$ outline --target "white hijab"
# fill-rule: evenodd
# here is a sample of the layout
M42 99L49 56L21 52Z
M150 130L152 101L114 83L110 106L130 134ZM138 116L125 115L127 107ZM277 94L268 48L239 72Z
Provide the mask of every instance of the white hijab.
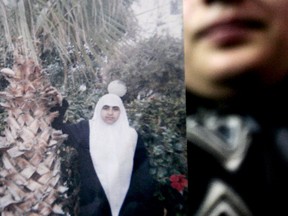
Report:
M132 173L133 165L133 161L137 140L137 134L135 130L129 126L126 110L120 97L114 94L107 94L100 98L96 106L93 117L89 122L90 130L89 144L91 156L95 170L109 202L112 213L112 216L118 216L128 190ZM120 109L120 115L118 120L112 125L106 124L101 117L101 110L104 105L113 106L118 106Z

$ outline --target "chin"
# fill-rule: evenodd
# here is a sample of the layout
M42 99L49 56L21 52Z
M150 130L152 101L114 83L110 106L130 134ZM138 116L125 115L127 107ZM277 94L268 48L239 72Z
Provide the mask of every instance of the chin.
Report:
M211 79L220 80L224 79L228 79L241 76L242 74L244 75L248 73L261 73L263 69L266 70L274 68L274 64L270 62L272 55L270 59L269 55L263 55L268 53L263 50L259 49L241 49L239 50L235 50L228 52L224 52L214 53L214 55L206 59L210 59L207 64L208 67L205 69L208 75Z

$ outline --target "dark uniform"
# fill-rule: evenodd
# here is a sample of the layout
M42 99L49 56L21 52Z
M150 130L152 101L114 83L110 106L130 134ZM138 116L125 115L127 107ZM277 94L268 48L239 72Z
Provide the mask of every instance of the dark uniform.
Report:
M288 83L286 81L273 89L267 89L268 92L252 93L248 96L236 98L230 101L220 102L206 100L187 93L187 127L189 182L189 205L190 211L189 216L197 215L202 216L248 216L252 215L261 216L273 216L288 215L288 204L287 200L288 190L288 107L286 102L287 98Z

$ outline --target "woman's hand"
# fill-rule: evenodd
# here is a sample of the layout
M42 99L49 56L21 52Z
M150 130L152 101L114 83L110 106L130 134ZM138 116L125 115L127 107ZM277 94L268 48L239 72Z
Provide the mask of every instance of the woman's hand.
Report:
M45 95L48 97L54 98L52 99L56 101L55 102L61 106L62 106L63 97L62 96L60 92L54 87L49 85L44 91L45 91Z

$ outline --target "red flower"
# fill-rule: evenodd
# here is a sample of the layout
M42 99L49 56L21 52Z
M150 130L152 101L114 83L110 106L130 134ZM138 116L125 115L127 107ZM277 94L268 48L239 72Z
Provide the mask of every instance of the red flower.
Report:
M175 174L170 176L171 187L179 191L180 193L183 192L184 188L187 187L188 187L188 181L185 176L186 175L179 174Z

